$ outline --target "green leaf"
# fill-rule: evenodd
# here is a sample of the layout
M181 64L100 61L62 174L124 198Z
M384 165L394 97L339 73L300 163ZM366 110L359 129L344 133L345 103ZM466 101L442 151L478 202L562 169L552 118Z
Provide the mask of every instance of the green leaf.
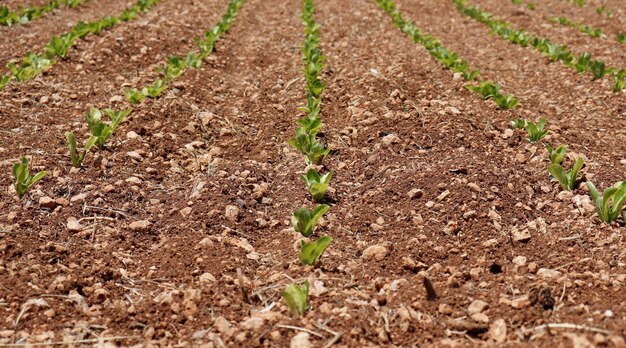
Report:
M329 182L332 177L333 173L332 171L320 176L315 169L312 168L307 171L306 175L301 175L301 177L305 182L310 193L314 200L318 202L322 200L327 190Z
M302 208L298 209L293 213L292 220L292 224L295 231L301 233L305 237L311 236L314 232L317 221L331 208L327 205L323 204L318 206L312 211L306 208Z
M309 284L307 280L300 286L296 284L292 284L286 287L282 294L285 301L292 314L297 315L302 315L309 309L308 300Z
M568 180L567 176L563 168L560 164L552 164L548 166L548 172L557 179L565 191L569 189Z
M14 186L19 197L22 198L30 188L37 182L47 175L47 171L43 171L39 172L34 176L30 176L29 169L29 163L27 157L22 157L21 160L13 165L12 170L15 179Z
M301 249L299 254L299 258L303 266L304 265L313 265L317 262L319 258L332 241L332 238L328 236L323 236L317 240L312 242L307 243L303 241L301 243Z

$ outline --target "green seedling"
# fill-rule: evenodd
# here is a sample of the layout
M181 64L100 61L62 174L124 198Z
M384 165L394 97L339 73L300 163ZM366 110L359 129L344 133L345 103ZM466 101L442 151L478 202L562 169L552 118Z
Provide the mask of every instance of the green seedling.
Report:
M590 69L591 65L591 54L587 53L588 52L583 52L578 58L576 62L572 65L578 73L584 73Z
M590 69L593 75L594 79L594 80L602 78L607 72L606 66L604 61L600 60L596 60L591 63Z
M1 90L9 83L11 79L11 75L0 75L0 90Z
M601 196L600 194L592 182L587 181L587 186L591 196L596 206L596 209L599 219L604 222L610 223L614 221L618 218L626 199L626 181L616 183L616 184L604 190ZM626 212L624 212L624 218L626 221Z
M200 54L192 53L194 52L189 52L185 59L185 65L197 69L202 65L202 58Z
M298 150L306 156L306 163L311 164L320 165L326 156L330 153L330 149L327 148L315 138L315 134L309 134L304 127L299 127L296 132L296 136L288 141L289 145Z
M545 147L548 152L549 158L551 164L561 164L563 160L567 150L567 146L565 145L560 145L555 149L553 149L550 145L546 144L544 144Z
M87 140L82 151L78 151L75 135L71 132L66 132L67 143L70 154L72 165L77 168L81 167L86 155L89 151L96 143L98 139L96 136L91 135Z
M110 109L106 109L101 112L101 111L92 107L86 115L86 119L92 135L97 138L96 143L97 147L103 148L107 140L114 132L119 125L131 111L130 109L119 111L115 111ZM106 123L102 122L102 112L104 112L112 122Z
M312 211L306 208L301 208L296 210L293 214L291 221L295 231L301 233L305 237L311 236L314 232L317 221L331 208L327 205L323 204L318 206Z
M616 40L621 44L622 44L626 43L626 34L619 34L616 36Z
M572 190L576 188L577 184L577 179L579 171L581 170L584 164L584 160L582 157L578 157L573 167L569 171L565 172L564 168L559 164L553 163L548 166L548 172L554 177L558 180L564 190Z
M66 34L59 36L54 36L50 41L44 48L45 56L50 59L56 56L63 58L67 57L68 49L74 45L75 39L71 34Z
M140 103L146 96L145 94L138 90L133 88L129 90L125 91L126 96L128 101L132 104L135 105Z
M548 134L548 130L544 130L547 120L542 118L536 123L527 121L525 129L528 133L529 139L532 143L540 140Z
M8 63L7 66L16 80L19 82L27 81L35 77L45 69L55 63L54 61L38 55L30 53L22 59L22 63L18 66L17 64L13 63Z
M41 171L37 173L33 176L30 175L29 170L29 162L26 157L22 157L21 160L13 165L12 170L15 179L14 186L19 197L22 198L32 186L48 174L47 171Z
M287 305L293 315L302 315L309 309L308 300L309 285L308 281L304 281L301 286L295 283L288 286L285 289L282 293L283 298L284 298Z
M470 85L466 85L465 87L470 90L475 92L481 95L483 99L489 99L494 97L500 94L500 85L491 83L490 81L481 81L478 86Z
M517 129L524 129L527 127L528 121L522 118L518 118L512 121L511 122L511 126L512 126Z
M152 86L148 86L144 87L141 93L145 95L147 97L154 99L158 98L159 95L168 88L167 84L161 79L156 79L153 84Z
M170 56L164 68L158 68L157 70L163 75L165 83L169 83L182 74L184 70L187 66L186 61L179 57L175 56Z
M501 109L506 110L511 109L517 106L519 102L518 99L514 98L513 96L509 95L497 94L499 95L494 96L493 99L497 106Z
M330 181L332 177L333 173L332 171L327 173L321 176L315 169L312 168L307 171L306 175L301 175L302 180L305 182L308 189L310 193L314 200L318 202L322 200L327 190Z
M332 241L332 238L328 236L322 236L318 240L311 242L307 243L303 241L301 243L301 247L299 255L300 260L302 265L312 265L316 264L319 258Z
M620 92L626 89L626 69L622 69L613 73L614 79L613 91L616 92ZM0 82L0 90L1 88L1 80Z

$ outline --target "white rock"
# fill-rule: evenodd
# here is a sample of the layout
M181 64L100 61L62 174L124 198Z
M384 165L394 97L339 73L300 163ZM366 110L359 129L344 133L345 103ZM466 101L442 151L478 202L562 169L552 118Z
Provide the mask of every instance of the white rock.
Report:
M135 221L130 224L129 227L131 230L136 231L143 231L147 230L150 226L150 222L146 220L138 220L140 221Z
M228 220L232 222L236 222L238 220L239 214L240 211L238 207L234 205L227 205L225 209L225 215Z
M540 268L537 272L537 276L538 276L545 279L554 278L556 278L560 276L561 274L559 271L545 268Z
M305 332L301 332L293 336L290 342L290 348L310 348L313 346L312 345L309 339L310 339L310 334L309 334Z
M475 300L469 305L468 309L468 313L470 314L481 313L484 309L488 307L488 304L485 302L481 300Z
M67 229L74 232L81 231L83 228L77 220L77 219L73 217L69 217L67 221Z
M522 256L516 256L512 261L516 266L520 267L526 265L527 259L526 257Z
M498 319L492 323L488 332L487 335L489 338L497 343L503 343L506 341L507 333L507 328L506 323L504 319Z
M216 281L216 278L210 273L203 273L199 278L200 283L212 283Z
M256 331L258 330L264 325L265 321L264 319L256 317L252 317L245 320L241 323L241 328L245 329L246 330Z

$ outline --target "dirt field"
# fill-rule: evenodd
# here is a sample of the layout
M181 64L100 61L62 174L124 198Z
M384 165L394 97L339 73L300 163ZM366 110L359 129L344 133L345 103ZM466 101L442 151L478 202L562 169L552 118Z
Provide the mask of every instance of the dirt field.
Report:
M0 347L63 344L69 346L341 347L490 346L626 347L626 229L622 216L610 224L600 221L585 183L565 192L545 168L551 163L542 143L569 147L562 166L570 168L579 155L586 161L579 177L603 189L626 179L626 101L623 91L613 92L611 75L595 80L528 47L516 46L491 33L488 27L460 13L452 0L394 0L404 17L480 71L481 79L497 82L520 102L518 107L505 111L464 87L469 82L449 70L395 26L390 17L372 0L315 0L315 20L319 25L319 49L328 58L319 78L326 84L321 105L322 130L316 137L332 151L317 170L334 172L324 203L331 208L319 222L315 236L329 235L334 239L315 266L302 266L298 257L302 236L293 229L290 217L297 208L316 206L300 176L307 170L303 155L289 145L307 97L301 46L305 41L301 0L246 0L233 23L198 69L188 68L157 98L130 105L124 91L152 84L170 55L185 56L226 11L229 0L162 0L135 19L76 41L66 57L26 82L11 81L0 92L0 221ZM619 69L626 67L626 47L612 38L624 30L623 0L589 1L582 8L561 0L540 1L533 10L506 0L472 0L477 5L516 27L566 46L577 55L585 51ZM18 61L29 52L40 52L53 35L61 35L79 22L118 14L133 2L92 0L74 9L61 8L28 24L0 28L0 65ZM80 168L72 167L64 133L73 130L81 147L90 131L84 117L90 107L133 110L102 149L92 148ZM48 174L19 199L10 169L24 155L30 159L31 172L46 170ZM301 316L292 314L281 294L286 286L309 280L308 311ZM529 142L526 131L511 126L516 118L547 119L548 135L539 142ZM551 23L548 18L561 15L603 29L606 37L592 38L574 28ZM595 9L602 4L615 10L612 18L602 17ZM11 8L39 1L7 1Z

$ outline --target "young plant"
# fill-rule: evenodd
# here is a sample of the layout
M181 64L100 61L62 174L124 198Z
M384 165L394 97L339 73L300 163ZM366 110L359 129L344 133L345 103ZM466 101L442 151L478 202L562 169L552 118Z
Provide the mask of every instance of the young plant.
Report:
M576 62L572 65L578 73L584 73L590 69L591 65L591 54L587 53L588 52L583 52L578 58Z
M600 194L592 182L587 181L587 186L591 196L596 206L596 209L599 219L604 222L610 223L614 221L618 218L626 199L626 181L616 183L616 184L604 190L601 196ZM626 221L626 212L624 212L624 218Z
M301 208L296 210L293 214L291 221L295 231L301 233L304 237L308 237L312 235L315 229L316 224L319 219L331 208L327 205L323 204L318 206L312 211L306 208Z
M295 283L288 286L285 289L282 293L283 298L284 298L287 305L293 315L302 315L309 309L308 300L309 285L308 281L304 281L301 286Z
M613 73L614 79L613 91L616 92L620 92L626 89L626 69L622 69ZM0 83L0 90L1 88L1 81Z
M470 85L466 85L466 88L477 93L481 95L483 99L489 99L494 97L500 94L500 85L491 83L490 81L481 81L478 86Z
M594 80L602 78L607 72L606 66L604 61L600 60L596 60L591 63L590 69L593 75L594 79Z
M18 66L17 64L13 63L8 63L7 66L11 72L11 73L18 82L22 82L33 78L43 71L43 70L52 65L54 61L38 55L30 53L22 59L22 63Z
M508 95L499 94L495 96L494 95L493 100L500 109L506 110L511 109L517 106L519 102L517 98L512 97L514 96Z
M554 177L558 180L564 190L572 190L576 188L577 184L577 180L578 174L584 163L584 159L582 157L578 157L573 167L569 171L565 172L564 168L559 164L553 163L548 166L548 172Z
M73 46L75 41L75 37L71 34L66 34L59 36L54 36L50 41L44 48L45 56L50 59L56 56L63 58L67 57L68 49Z
M32 186L40 180L47 175L47 171L41 171L33 176L30 175L29 170L29 162L26 157L22 157L21 160L13 165L12 170L15 180L14 186L19 197L22 198L30 188Z
M561 164L567 150L567 146L563 145L559 145L556 149L553 149L550 145L546 144L544 144L545 147L548 152L551 164Z
M143 94L147 97L154 99L158 98L159 95L168 88L167 84L161 79L156 79L153 84L152 86L147 86L143 88L142 93Z
M96 144L99 148L103 148L106 142L120 124L131 111L130 109L119 111L108 109L102 111L110 118L111 122L109 124L102 122L102 113L97 108L91 108L86 115L86 119L92 135L97 137Z
M9 83L11 79L11 75L0 75L0 90L1 90Z
M126 96L128 101L132 104L135 105L140 103L146 96L145 94L138 90L133 88L129 90L125 91Z
M303 241L301 243L301 247L299 255L300 260L302 265L313 265L317 262L319 258L332 241L332 238L328 236L322 236L318 240L311 242L307 243Z
M314 169L312 168L307 171L306 175L301 175L302 180L305 182L310 193L314 200L318 202L322 200L326 192L333 173L332 171L320 176L320 174Z
M330 153L330 149L327 148L315 138L315 134L308 134L305 127L299 127L296 132L296 136L288 141L289 145L298 150L306 156L306 162L309 164L313 164L317 165L321 164L325 157Z
M619 34L616 36L616 40L621 44L622 44L626 43L626 34Z
M83 150L81 151L78 150L75 135L71 132L66 132L67 143L70 154L72 165L77 168L81 167L86 155L93 146L95 145L98 138L95 136L90 136L85 143Z
M156 69L164 76L165 83L169 83L182 74L187 65L185 60L179 57L175 56L170 56L164 68L160 68Z
M535 142L540 140L548 134L548 130L544 130L547 120L542 118L536 123L526 121L526 127L525 127L531 142Z

